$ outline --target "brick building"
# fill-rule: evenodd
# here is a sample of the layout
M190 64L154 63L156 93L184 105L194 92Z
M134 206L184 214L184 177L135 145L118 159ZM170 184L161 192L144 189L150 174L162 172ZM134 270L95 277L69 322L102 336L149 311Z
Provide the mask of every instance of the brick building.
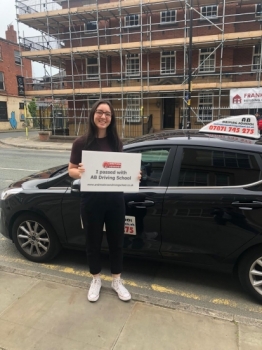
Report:
M6 38L0 38L0 130L10 129L12 127L21 127L24 111L24 94L23 77L32 78L31 60L21 57L19 45L17 42L17 36L15 31L13 25L8 25L6 32Z
M261 83L261 26L262 12L260 0L191 0L187 1L175 0L162 1L158 0L59 0L55 1L23 0L17 1L18 21L41 31L42 35L32 38L23 38L23 45L29 49L21 54L24 57L53 66L66 73L58 79L50 77L50 81L44 84L42 89L35 91L31 80L27 79L27 96L48 97L52 99L68 99L69 113L71 134L78 133L90 107L94 101L101 97L110 99L117 110L119 127L123 136L129 137L148 132L152 124L153 130L184 127L190 113L192 128L198 128L213 119L240 113L254 113L252 109L238 111L230 110L229 105L230 88L259 88Z

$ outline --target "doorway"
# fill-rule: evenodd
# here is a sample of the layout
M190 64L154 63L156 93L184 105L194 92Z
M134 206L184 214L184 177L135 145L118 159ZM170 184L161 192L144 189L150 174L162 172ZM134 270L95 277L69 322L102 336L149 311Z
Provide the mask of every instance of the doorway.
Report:
M164 129L168 128L170 129L174 129L175 123L175 98L170 96L169 98L163 98L163 127Z

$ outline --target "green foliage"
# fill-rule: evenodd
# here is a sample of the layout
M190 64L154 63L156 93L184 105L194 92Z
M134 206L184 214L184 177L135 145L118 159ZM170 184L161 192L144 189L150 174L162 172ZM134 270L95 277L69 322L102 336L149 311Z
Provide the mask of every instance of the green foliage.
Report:
M37 118L37 105L34 97L28 104L28 110L31 116L33 121L33 125L34 127L38 127L39 122Z

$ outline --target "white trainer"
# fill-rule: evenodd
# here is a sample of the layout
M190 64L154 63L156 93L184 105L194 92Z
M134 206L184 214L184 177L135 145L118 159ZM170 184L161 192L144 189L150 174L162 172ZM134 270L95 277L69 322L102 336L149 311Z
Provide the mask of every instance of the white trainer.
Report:
M131 299L131 295L128 290L124 287L123 282L120 278L113 278L112 285L111 285L113 290L114 289L118 295L119 299L121 299L123 301L127 301Z
M94 302L98 300L99 299L99 295L101 287L101 281L100 277L94 277L92 281L88 292L88 296L87 297L90 302Z

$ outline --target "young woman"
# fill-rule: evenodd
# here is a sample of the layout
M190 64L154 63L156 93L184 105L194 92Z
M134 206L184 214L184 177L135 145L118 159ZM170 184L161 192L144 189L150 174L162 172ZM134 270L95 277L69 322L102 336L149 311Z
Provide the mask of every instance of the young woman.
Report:
M106 228L106 232L109 249L112 278L112 287L117 293L119 298L124 301L130 300L131 296L127 289L123 286L120 276L122 271L124 231L125 217L125 205L123 192L83 192L81 198L81 216L86 235L86 250L89 263L90 273L94 276L87 296L88 300L93 302L98 300L101 286L101 280L100 275L101 269L100 254L103 235L103 227L105 222ZM71 177L76 179L81 178L82 174L85 170L81 161L82 150L122 152L122 143L117 133L115 114L113 107L109 101L101 100L95 103L90 111L88 131L87 134L75 140L72 146L70 161L68 169Z

